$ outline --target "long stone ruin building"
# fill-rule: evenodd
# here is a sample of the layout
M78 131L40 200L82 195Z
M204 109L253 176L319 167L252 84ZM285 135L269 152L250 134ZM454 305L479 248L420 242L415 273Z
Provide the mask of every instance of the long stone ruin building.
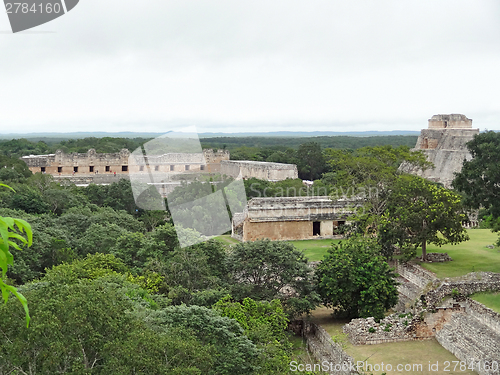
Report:
M220 172L220 164L222 160L229 160L229 151L223 150L216 151L209 149L199 153L171 153L146 157L145 162L139 163L130 163L130 151L124 148L118 153L96 153L95 149L91 149L86 153L73 153L67 154L58 149L55 154L22 156L22 160L26 162L30 170L34 173L38 172L47 173L56 176L68 175L103 174L121 174L148 172L148 167L157 172L179 173L193 171Z
M451 114L449 115L434 115L428 122L428 129L422 129L421 133L413 150L422 150L426 155L428 160L434 164L434 168L424 171L412 167L407 164L403 164L401 168L404 172L411 173L442 184L449 189L454 178L454 173L461 171L464 159L470 160L472 157L466 147L466 143L472 140L475 134L479 134L479 129L472 129L472 120L461 114Z
M254 178L271 181L278 181L288 179L286 178L294 179L298 179L298 170L296 164L273 163L269 162L247 161L241 161L223 160L221 163L221 174L236 178L244 178L242 179Z
M241 241L254 241L259 239L282 240L296 240L320 238L333 238L339 234L338 229L340 225L344 224L353 211L363 203L361 200L333 200L326 196L318 196L314 197L282 197L254 198L249 201L243 213L233 215L232 230L232 236Z
M129 179L132 174L135 178L156 186L161 195L165 197L177 187L185 183L189 183L206 174L225 175L229 177L246 179L253 177L265 180L275 181L298 177L297 167L293 164L270 163L251 161L229 161L230 153L226 150L218 150L206 149L202 152L192 153L169 153L145 156L141 154L131 153L126 148L117 153L97 153L93 148L86 153L65 153L59 149L55 154L22 156L22 159L33 173L39 172L53 175L56 180L69 180L78 185L84 186L91 183L100 184L109 184L121 178Z

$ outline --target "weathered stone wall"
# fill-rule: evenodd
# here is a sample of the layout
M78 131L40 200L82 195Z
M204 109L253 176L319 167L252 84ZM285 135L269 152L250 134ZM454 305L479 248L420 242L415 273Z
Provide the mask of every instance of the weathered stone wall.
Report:
M355 345L370 345L391 342L406 341L414 339L415 328L413 324L413 315L410 313L406 314L393 314L383 319L378 323L372 317L364 319L365 318L354 319L343 327L343 332L347 334L350 342Z
M446 307L441 307L436 309L431 312L428 311L424 313L424 319L419 321L415 324L416 330L415 335L422 338L429 337L435 337L436 334L443 329L445 325L449 322L453 315L454 314L459 312L462 313L466 310L464 307L458 304L453 304L452 306Z
M96 153L95 149L91 149L86 153L73 153L67 154L58 149L55 154L23 156L21 159L26 162L30 170L34 173L39 172L51 174L55 176L62 175L71 175L74 173L86 174L105 173L128 173L122 169L124 166L128 166L128 159L130 154L128 150L123 149L118 153L110 153L106 154L100 153Z
M313 237L313 223L310 221L277 221L273 222L249 222L244 224L243 237L243 241L254 241L260 239L283 240L299 240Z
M446 349L462 361L466 361L468 365L473 361L475 365L475 371L482 375L500 374L499 368L500 364L500 335L493 330L489 329L471 314L467 313L454 313L450 319L436 335L437 341ZM488 363L490 366L496 362L496 371L492 370L486 371L483 364ZM477 366L479 360L481 364L481 368Z
M281 197L259 198L252 198L247 205L247 218L253 221L266 221L305 220L310 221L333 220L344 220L353 213L354 209L362 205L364 201L352 199L353 200L333 200L326 196L322 197Z
M422 294L425 288L432 284L437 286L440 281L434 274L417 265L409 263L403 263L397 261L391 262L391 266L395 267L396 271L399 275L397 282L399 283L398 288L399 297L397 305L394 307L394 311L403 312L415 311L416 301Z
M465 308L457 304L454 305L449 307L438 308L432 312L428 312L420 309L416 314L410 313L400 314L398 313L387 316L378 323L373 318L359 319L354 319L343 327L344 332L348 335L349 341L355 345L371 345L383 343L416 340L424 340L433 338L449 321L455 312L464 312Z
M138 156L130 153L127 149L123 149L118 153L96 153L95 149L91 149L86 153L73 153L67 154L59 150L54 154L24 156L20 159L26 162L30 170L34 173L39 172L46 173L56 176L69 176L87 174L127 174L131 172L136 173L167 173L202 172L220 172L220 161L230 159L229 151L223 150L216 151L209 149L205 150L201 153L169 153L160 155Z
M291 240L321 238L333 238L338 235L338 227L346 222L347 217L352 213L354 208L362 204L362 200L332 200L328 197L281 197L279 198L254 198L249 201L244 212L244 220L239 219L237 224L233 219L233 233L242 233L242 241L252 241L267 238L273 240Z
M396 280L398 283L397 290L398 288L398 302L394 308L394 310L402 313L412 311L416 301L422 293L422 289L415 284L402 277L398 277Z
M461 361L466 361L468 367L473 360L475 364L475 371L482 375L491 374L499 374L500 360L500 314L469 298L457 298L462 302L457 302L449 298L445 303L445 298L450 296L454 290L463 295L467 295L482 291L491 291L500 290L500 274L481 272L466 275L457 280L441 283L437 288L426 293L425 298L427 304L425 309L420 301L414 301L414 315L407 314L403 315L394 314L387 317L379 323L374 322L373 318L353 320L344 327L344 332L348 333L350 341L355 344L374 344L390 342L413 340L421 340L435 337L442 346L453 354ZM432 286L441 281L419 266L396 264L397 272L414 282L404 279L410 285L425 287L429 282ZM491 366L496 362L494 370L485 370L484 366L485 360ZM401 324L401 319L407 319L406 323ZM478 367L478 361L481 361L481 368Z
M479 292L490 291L496 291L500 290L500 274L488 272L476 273L477 279L444 282L437 288L426 293L425 296L425 300L427 304L427 308L431 310L439 306L446 296L451 296L455 289L460 294L466 296Z
M423 289L431 282L438 282L439 280L433 273L417 265L409 263L395 262L395 268L397 273L402 277L414 284Z
M330 336L322 327L307 321L303 321L302 334L306 339L309 352L311 353L320 364L324 362L331 363L341 371L332 371L331 374L345 375L358 374L358 371L352 371L352 367L357 365L356 364L355 360L343 351L342 347L333 341Z
M253 178L257 178L262 180L275 181L285 180L286 178L294 179L298 178L298 173L297 166L293 164L274 163L253 161L237 161L225 160L221 162L221 174L236 178L240 176L244 179Z
M466 144L468 141L472 140L474 135L479 133L479 129L423 129L417 141L415 148L417 150L437 149L442 150L467 151ZM436 142L429 142L432 140ZM430 147L434 145L436 147Z
M487 326L498 334L500 335L500 314L496 312L482 304L474 300L467 298L464 303L466 307L467 314L473 317L478 320L482 324Z
M430 129L435 128L472 128L472 119L469 119L465 116L461 114L456 114L444 115L435 115L430 119L428 121L428 125Z
M415 147L413 150L422 150L426 155L428 160L434 164L434 168L428 169L425 171L414 167L407 163L403 163L400 167L402 171L420 176L436 182L442 183L446 187L451 187L451 183L454 178L454 173L461 171L463 160L470 160L471 156L465 144L473 139L474 135L479 133L479 129L472 129L472 121L463 115L451 114L453 115L435 115L429 121L429 128L422 130Z
M245 217L245 213L234 213L232 219L232 237L240 241L243 241L243 225Z
M500 360L500 314L469 298L458 298L462 301L453 305L460 305L460 309L448 309L435 307L443 304L444 299L455 291L464 296L479 292L500 290L500 274L482 272L480 273L473 273L463 276L461 280L443 282L438 288L425 294L425 298L427 305L427 311L426 316L430 319L437 316L433 311L439 312L445 310L451 311L451 316L448 316L439 326L431 322L426 318L429 326L422 325L421 328L429 330L433 324L436 338L441 345L462 361L481 361L483 368L476 367L476 371L480 374L499 374ZM492 360L497 362L496 371L485 371L483 362L488 360L491 366Z
M227 150L220 150L204 149L203 152L205 160L207 167L207 171L211 173L221 173L221 162L225 160L230 160L230 152Z

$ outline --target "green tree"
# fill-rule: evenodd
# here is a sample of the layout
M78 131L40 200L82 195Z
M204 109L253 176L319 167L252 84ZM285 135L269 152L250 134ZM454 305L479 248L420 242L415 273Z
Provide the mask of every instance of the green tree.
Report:
M122 260L134 272L140 272L145 267L149 254L145 250L144 245L144 236L142 233L134 232L132 233L125 233L117 239L114 247L111 251L111 253Z
M141 215L139 219L144 225L147 231L151 231L155 230L158 226L165 225L168 220L169 220L169 216L167 212L163 211L155 210L149 211L144 211Z
M31 220L33 233L33 245L23 250L16 258L16 263L9 268L8 276L20 284L28 282L40 277L44 274L46 268L50 268L65 261L70 261L76 257L76 254L70 246L70 242L65 231L54 226L50 226L53 220L42 220L38 219Z
M274 300L270 302L264 301L256 301L250 298L246 298L240 303L231 300L230 296L226 296L212 307L222 315L236 320L244 330L245 335L256 344L261 351L259 355L260 365L259 374L267 375L274 374L288 374L288 370L291 357L291 347L286 330L288 325L288 320L286 315L279 300Z
M485 208L495 219L500 217L500 166L498 162L498 156L500 152L500 133L491 131L476 135L467 145L472 156L472 160L464 161L461 172L457 173L453 183L454 187L465 194L465 204L473 208L478 209L481 207Z
M148 305L141 305L136 297L141 288L118 277L109 276L105 278L77 280L69 284L47 281L26 286L23 291L29 300L33 318L29 329L19 323L19 304L12 301L0 307L2 340L0 340L0 373L31 373L48 374L63 373L86 374L188 374L197 375L209 373L213 366L212 349L195 336L193 331L179 327L172 327L161 332L149 328L139 315L139 311L148 310Z
M26 315L26 324L29 325L30 317L26 299L14 286L8 285L5 281L6 274L9 266L14 265L14 257L10 251L10 247L13 247L14 249L21 250L20 243L22 247L24 245L29 247L32 243L32 230L30 225L25 221L21 219L8 217L0 217L0 267L1 271L0 276L0 289L4 302L7 303L11 293L16 296L24 308ZM0 184L1 187L11 188L4 184Z
M268 162L282 163L289 164L298 164L297 151L289 148L285 150L278 150L272 153L266 160Z
M178 375L196 375L207 374L213 366L213 348L202 344L191 331L180 329L171 329L165 333L159 333L139 325L123 340L116 340L108 345L106 352L107 359L102 369L102 374L139 374Z
M149 260L146 270L161 275L164 279L164 286L165 290L162 290L172 301L175 305L183 303L190 305L210 306L229 292L225 288L227 281L227 269L225 255L219 253L221 245L215 241L211 241L207 244L198 244L194 246L176 249L167 257L156 257Z
M135 214L137 209L134 198L130 181L121 178L120 180L109 185L100 185L90 184L84 191L90 203L92 203L102 207L109 207L117 211L123 210L131 214Z
M316 278L317 290L326 306L334 308L336 312L343 314L350 318L365 317L373 317L378 320L383 318L385 311L397 304L398 294L396 286L395 275L380 252L380 247L375 239L359 236L354 236L337 244L333 244L324 258L316 268Z
M7 157L7 156L0 155L0 181L4 181L19 182L23 181L32 175L32 173L25 162L16 158Z
M432 165L426 159L425 155L420 151L411 152L407 146L400 146L395 148L391 146L379 146L375 147L364 147L357 150L345 150L329 149L325 150L326 159L331 171L324 174L322 181L332 186L329 192L333 199L357 196L365 200L364 206L351 220L354 224L354 231L361 233L376 233L381 216L385 210L389 195L396 180L401 173L400 165L414 166L425 169Z
M301 251L297 250L292 244L285 242L275 242L267 240L259 240L254 242L239 243L234 246L228 260L232 279L231 284L232 295L239 300L248 297L258 300L267 300L280 299L289 315L293 316L308 312L317 306L319 298L313 289L312 271L307 264L307 260Z
M154 247L156 252L163 257L165 257L179 247L179 242L177 237L177 233L173 225L169 223L156 227L152 232L150 232L147 236L151 242L150 246Z
M116 210L110 207L102 207L91 213L90 218L90 222L100 224L104 226L111 224L115 224L126 230L130 232L144 232L144 227L142 222L138 221L135 217L124 210Z
M57 215L60 215L68 209L74 207L80 207L84 205L84 202L81 201L78 196L77 196L67 188L62 188L58 188L48 189L43 195L45 201L48 205L51 212Z
M449 243L454 244L468 240L468 236L462 225L463 222L468 220L461 203L461 196L450 190L438 186L420 177L409 175L399 177L388 200L387 209L383 216L379 234L380 240L386 250L386 255L392 255L389 249L394 245L399 246L405 253L408 258L414 256L417 248L422 246L422 258L426 260L426 243L432 243L439 246Z
M45 201L42 193L35 188L28 185L21 185L16 188L16 192L12 195L9 207L13 209L17 209L22 210L28 213L37 214L42 214L50 212L50 208L49 204Z
M76 242L77 255L84 256L88 254L99 253L110 253L117 241L119 237L128 233L125 229L115 224L101 225L102 224L93 223Z
M183 305L179 306L172 306L156 311L147 311L144 318L153 329L162 332L167 333L174 329L190 330L202 344L213 351L213 366L205 374L212 375L255 374L258 369L258 359L259 351L254 343L245 335L243 330L236 320L221 316L217 311L203 307Z
M298 157L298 161L297 165L299 172L299 178L307 180L315 180L320 178L322 173L325 171L326 165L324 157L321 148L320 144L316 142L307 142L299 146L297 153Z
M72 284L77 282L80 280L94 280L106 276L113 275L118 276L127 274L129 270L127 266L122 261L111 254L88 254L85 258L76 260L72 262L59 265L47 270L46 274L42 280L45 281L61 284Z

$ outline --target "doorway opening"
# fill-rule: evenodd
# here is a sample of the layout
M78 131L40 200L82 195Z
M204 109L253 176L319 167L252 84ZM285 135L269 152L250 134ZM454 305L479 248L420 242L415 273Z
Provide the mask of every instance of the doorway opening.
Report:
M313 236L319 235L317 236L321 235L320 228L321 224L318 220L317 222L313 222Z

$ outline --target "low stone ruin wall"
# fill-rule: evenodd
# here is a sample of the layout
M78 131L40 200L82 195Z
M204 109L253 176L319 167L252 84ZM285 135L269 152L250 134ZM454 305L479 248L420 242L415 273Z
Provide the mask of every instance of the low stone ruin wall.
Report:
M422 293L422 289L415 284L399 276L396 281L400 284L397 286L398 292L398 302L394 308L395 311L402 313L410 311L413 311L413 308L417 299Z
M344 351L341 346L333 341L330 336L322 327L307 321L300 321L301 326L300 331L307 341L307 348L316 361L316 364L326 364L334 370L329 372L330 374L345 375L354 375L360 374L355 369L356 364L355 360L346 353Z
M431 282L436 282L440 280L432 273L417 265L409 263L404 263L396 261L394 265L397 273L402 277L423 289Z
M416 336L416 323L419 321L410 313L405 314L393 314L383 319L378 323L372 317L364 319L354 319L343 327L343 331L347 334L350 342L355 345L369 345L392 342L415 340L422 338Z
M490 291L500 291L500 273L482 272L477 274L476 275L476 280L472 279L457 281L444 282L437 288L425 294L425 300L427 304L427 309L431 310L437 307L446 296L450 296L453 292L466 296L479 292ZM469 274L467 278L471 278Z
M496 312L482 304L474 300L467 298L465 302L466 310L467 314L475 318L481 323L485 325L500 335L500 314Z
M414 299L413 308L414 314L394 314L389 316L377 323L373 318L363 319L354 319L348 324L344 326L344 332L348 335L350 342L356 345L415 340L422 340L435 337L440 344L454 355L461 361L467 362L467 370L473 363L474 371L482 375L500 375L500 314L465 296L484 291L500 291L500 274L482 272L468 274L454 280L448 280L440 284L437 288L425 293L426 309L419 299ZM412 265L397 265L397 271L407 285L399 286L401 299L401 288L408 294L402 298L411 299L431 282L434 286L441 281L420 267ZM451 300L442 307L445 297L461 294L459 302Z
M414 311L411 307L415 304L415 300L419 297L427 286L431 283L438 283L440 280L428 271L417 265L395 261L392 265L400 276L398 277L397 282L399 283L398 288L399 297L397 305L394 307L395 311L403 312Z

